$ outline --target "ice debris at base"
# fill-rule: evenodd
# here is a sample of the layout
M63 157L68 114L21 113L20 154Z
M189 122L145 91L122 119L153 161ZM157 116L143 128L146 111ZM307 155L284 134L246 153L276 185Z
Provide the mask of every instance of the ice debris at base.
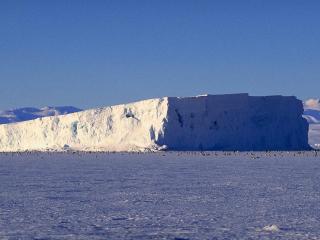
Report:
M65 115L41 118L24 122L0 125L0 151L39 151L56 150L60 151L69 149L84 151L156 151L165 149L174 150L303 150L310 149L308 142L308 122L302 117L303 109L302 102L293 97L274 96L260 97L254 97L247 94L228 94L226 95L206 95L186 98L170 97L151 99L128 104L114 106L83 111Z
M309 126L309 144L314 148L320 148L320 99L310 99L304 102L304 113L303 117L308 120Z
M264 227L263 228L262 230L270 232L278 232L280 230L278 226L273 224L272 225L268 225Z

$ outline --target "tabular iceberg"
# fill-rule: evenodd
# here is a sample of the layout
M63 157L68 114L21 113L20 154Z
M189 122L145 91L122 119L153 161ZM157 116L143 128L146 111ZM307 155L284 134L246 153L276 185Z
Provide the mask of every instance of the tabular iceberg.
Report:
M287 150L310 150L308 143L308 122L302 117L303 109L303 103L294 97L273 96L255 97L245 94L228 94L226 95L205 95L185 98L171 97L158 98L127 104L89 110L58 116L46 117L24 122L0 125L0 151L38 151L71 149L82 151L154 151L166 149L171 150Z

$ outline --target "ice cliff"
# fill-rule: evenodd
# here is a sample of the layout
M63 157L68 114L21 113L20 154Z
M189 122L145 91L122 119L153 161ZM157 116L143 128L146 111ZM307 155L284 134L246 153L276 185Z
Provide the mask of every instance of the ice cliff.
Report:
M0 151L62 150L67 149L86 151L151 151L164 149L173 150L302 150L309 149L308 140L308 122L302 117L303 109L302 102L293 97L274 96L260 97L254 97L247 94L231 94L229 95L206 95L186 98L168 97L146 100L133 103L102 108L89 110L58 116L46 117L24 122L0 125Z

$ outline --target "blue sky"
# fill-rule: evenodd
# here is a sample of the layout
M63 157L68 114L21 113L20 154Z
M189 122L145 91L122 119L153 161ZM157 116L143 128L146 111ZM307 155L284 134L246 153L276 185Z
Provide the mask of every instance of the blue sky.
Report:
M86 1L76 0L36 1L0 0L0 109L26 106L65 105L73 105L84 108L128 102L141 99L162 96L184 96L208 93L213 94L247 92L253 95L270 95L274 94L295 95L302 99L320 96L320 1L290 0L215 1L211 0L146 0Z

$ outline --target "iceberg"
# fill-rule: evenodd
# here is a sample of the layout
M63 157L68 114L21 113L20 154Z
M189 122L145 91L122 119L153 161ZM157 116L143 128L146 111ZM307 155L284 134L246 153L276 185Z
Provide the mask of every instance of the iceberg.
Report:
M0 151L5 152L28 151L63 151L67 150L84 151L137 151L184 150L197 151L213 150L236 151L293 150L309 150L308 139L308 122L302 117L303 111L303 105L301 101L291 96L250 96L246 94L226 94L224 95L204 95L193 97L167 97L145 100L132 103L88 110L62 115L45 117L23 122L0 125Z

